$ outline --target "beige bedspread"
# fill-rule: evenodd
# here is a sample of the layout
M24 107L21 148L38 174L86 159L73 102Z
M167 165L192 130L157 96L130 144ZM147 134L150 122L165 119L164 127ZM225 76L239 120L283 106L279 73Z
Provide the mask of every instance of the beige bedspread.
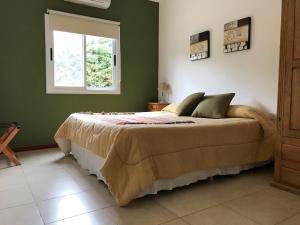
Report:
M232 106L229 111L227 119L210 119L186 117L180 117L180 120L191 120L195 122L190 124L159 124L117 125L103 121L99 115L72 114L61 126L55 135L55 139L61 148L67 155L70 151L70 141L92 151L106 160L101 172L113 196L120 205L126 205L153 184L158 179L171 179L186 173L201 170L234 166L248 164L273 159L275 135L275 125L262 114L248 107L242 106ZM142 116L164 116L173 118L175 114L167 112L145 113Z

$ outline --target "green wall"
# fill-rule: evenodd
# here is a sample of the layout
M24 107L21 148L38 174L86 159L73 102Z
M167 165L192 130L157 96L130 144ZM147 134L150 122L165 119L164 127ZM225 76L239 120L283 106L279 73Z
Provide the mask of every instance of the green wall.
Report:
M58 127L67 117L71 112L88 111L145 111L147 102L157 100L158 64L158 28L159 4L145 0L113 0L110 8L105 10L69 3L62 0L24 0L20 1L5 1L0 4L0 46L0 121L17 121L22 124L23 130L17 137L13 144L14 147L53 143L53 137ZM47 9L62 11L121 22L121 48L122 72L121 95L54 95L46 94L44 22L44 14Z

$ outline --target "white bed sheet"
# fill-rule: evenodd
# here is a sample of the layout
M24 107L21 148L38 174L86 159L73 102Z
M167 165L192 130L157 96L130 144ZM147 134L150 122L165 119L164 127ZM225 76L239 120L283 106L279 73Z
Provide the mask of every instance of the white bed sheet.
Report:
M202 171L198 171L190 173L185 174L174 179L170 179L158 180L154 183L152 187L151 187L140 195L137 197L140 197L151 194L157 194L161 190L171 190L177 187L185 186L196 182L200 180L204 180L211 177L218 175L231 175L238 174L242 171L251 169L257 167L262 166L270 162L265 162L261 163L258 163L246 165L237 166L228 168L219 168L208 170ZM100 171L104 163L104 159L90 151L74 143L71 143L71 151L73 155L77 160L80 166L84 169L88 170L90 174L96 175L99 180L106 182L104 177L102 176Z

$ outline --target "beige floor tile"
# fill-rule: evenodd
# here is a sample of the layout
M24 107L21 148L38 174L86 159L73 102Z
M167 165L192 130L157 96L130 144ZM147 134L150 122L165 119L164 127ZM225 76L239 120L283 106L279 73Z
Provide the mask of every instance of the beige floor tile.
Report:
M22 160L26 161L28 159L32 159L44 156L44 157L48 157L48 153L45 148L44 150L40 150L36 151L34 150L30 151L18 152L17 155L20 160Z
M212 206L217 204L216 200L198 191L196 187L191 188L189 187L185 187L187 188L182 188L178 190L174 190L169 192L170 193L160 193L158 196L157 202L161 205L169 210L173 213L180 217L189 214L198 210L201 210Z
M1 179L5 178L9 176L18 176L23 175L23 172L21 167L19 166L15 166L13 167L9 167L4 169L0 169L0 177Z
M63 220L52 223L50 224L53 225L118 225L120 224L115 224L110 220L102 215L103 214L98 211L93 212L89 213L88 213Z
M102 188L106 188L107 190L107 186L104 183L104 182L97 180L97 177L93 175L85 175L87 176L73 177L74 180L82 189L87 190Z
M233 186L230 182L224 183L216 181L212 181L214 182L210 182L210 184L207 188L202 191L204 196L205 195L206 195L213 199L219 204L225 202L247 195L247 192L244 190L240 188Z
M176 219L174 220L173 220L169 222L161 224L162 225L190 225L183 220L181 219Z
M281 222L286 219L281 225L297 225L292 223L298 222L298 217L289 218L286 216L294 216L300 209L300 204L295 196L269 187L269 183L272 178L272 171L268 169L260 169L243 173L241 175L216 178L214 182L202 181L197 184L168 192L164 192L152 197L147 197L133 201L128 207L118 207L104 183L97 181L96 176L91 176L87 170L82 169L72 155L65 158L63 153L57 149L48 149L41 151L34 151L18 153L18 157L23 164L21 167L15 167L0 171L0 210L0 225L41 225L41 218L37 213L37 209L33 204L33 199L30 190L38 202L38 209L45 222L55 225L159 225L188 225L191 218L192 225L205 221L205 225L221 225L228 220L230 225L254 225L254 222L240 215L250 216L260 219L262 225L270 225L272 221ZM281 206L275 207L263 202L261 207L257 207L253 200L246 198L250 196L255 199L264 199ZM186 216L186 222L173 215ZM255 208L266 208L259 213L255 212ZM0 167L5 164L2 156L0 160ZM241 199L245 200L246 206L239 202ZM11 215L17 215L18 218L13 219ZM25 221L24 224L19 224L20 220ZM227 206L216 206L221 203ZM272 217L272 213L279 214ZM263 194L256 196L257 192ZM284 207L283 213L279 211ZM267 218L262 219L265 215Z
M35 182L33 181L29 183L29 185L35 199L35 200L40 201L49 199L57 197L61 197L67 195L78 193L84 191L75 181L71 180L62 181L56 182L49 182L45 180L44 182Z
M154 225L161 224L176 218L176 216L171 213L167 210L158 204L151 198L143 198L145 199L140 199L133 202L126 207L119 207L117 206L104 209L98 212L104 217L107 218L115 224L120 225Z
M65 155L60 149L56 148L50 148L52 149L47 149L48 155L54 159L55 160L60 160L60 159L65 157Z
M94 190L66 196L58 198L51 199L46 201L42 201L38 203L38 207L42 217L45 223L53 222L75 216L85 213L97 210L105 207L112 206L116 204L113 198L109 194L106 190Z
M11 167L3 169L0 169L0 191L3 190L13 188L22 187L26 187L27 185L26 180L24 176L22 168L19 166L15 166L17 167Z
M246 194L245 192L239 189L235 188L228 184L224 185L219 184L219 182L202 181L192 186L185 187L178 189L174 190L169 193L160 194L157 201L163 206L175 214L180 217L218 204L240 197Z
M79 177L89 175L89 171L85 169L84 169L79 165L77 161L72 155L68 155L68 156L63 157L55 161L55 163L63 167L68 173L74 177Z
M31 205L26 205L7 209L1 210L0 211L0 220L1 225L43 225L43 222L41 218L37 209L34 204L29 204Z
M202 211L197 213L192 214L183 218L186 221L191 225L259 225L254 222L253 221L246 218L222 206L217 206Z
M52 166L48 165L49 166L40 166L36 168L30 172L28 171L24 172L29 184L34 183L53 182L53 183L62 181L73 180L71 176L62 168L56 166Z
M14 166L7 158L7 157L2 154L0 154L0 169L4 169L12 167L14 167Z
M23 169L24 174L28 176L28 175L33 174L39 171L41 171L40 174L43 170L44 173L51 171L50 172L58 170L62 170L63 168L59 165L52 162L50 162L40 165L30 165L32 164L21 165L22 171Z
M300 225L300 214L297 214L297 215L290 218L278 224L279 225Z
M22 165L28 165L30 164L31 166L36 165L42 165L51 162L53 162L53 159L47 150L40 150L38 151L31 151L21 152L17 153L17 156Z
M295 214L300 211L300 196L295 195L278 189L270 188L265 190L254 193L249 195L232 201L224 204L237 212L238 212L254 220L263 225L273 225Z
M69 163L61 164L61 165L71 176L76 177L84 176L89 175L89 171L81 168L79 164L75 161L70 161Z
M230 185L232 189L233 187L239 189L248 193L250 193L258 191L269 188L272 181L273 171L272 172L272 167L266 167L268 168L257 169L246 171L238 175L217 177L216 181L220 183L220 185Z
M73 155L68 155L66 156L60 157L55 160L54 159L54 163L62 165L70 163L77 163L77 161L74 157Z
M7 208L21 205L26 204L32 203L34 200L30 191L28 187L19 187L17 188L7 189L0 191L0 209L4 209Z

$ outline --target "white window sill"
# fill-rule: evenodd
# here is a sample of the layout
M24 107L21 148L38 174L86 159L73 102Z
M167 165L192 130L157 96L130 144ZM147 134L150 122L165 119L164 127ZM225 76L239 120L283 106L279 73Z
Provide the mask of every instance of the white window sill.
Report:
M47 94L103 94L116 95L120 95L121 93L120 89L110 89L92 90L80 89L76 89L54 88L50 88L52 89L47 89Z

